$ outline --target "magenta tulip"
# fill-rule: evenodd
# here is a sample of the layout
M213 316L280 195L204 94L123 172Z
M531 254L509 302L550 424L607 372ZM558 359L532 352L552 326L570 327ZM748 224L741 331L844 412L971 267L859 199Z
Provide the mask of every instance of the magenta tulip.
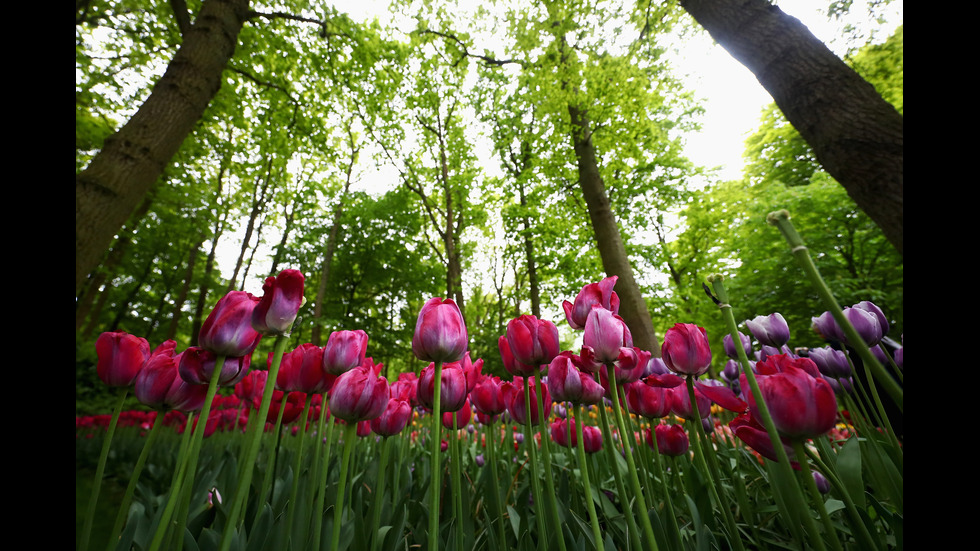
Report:
M669 389L655 384L656 379L649 378L628 384L625 388L627 407L633 412L648 419L662 418L670 413L672 404L671 400L672 394Z
M346 372L338 377L331 391L330 402L330 410L333 415L348 422L357 422L370 420L378 417L384 412L390 398L390 390L386 379L379 377L370 369L359 367Z
M505 370L512 375L517 376L529 376L534 374L540 370L539 366L531 365L526 365L518 361L513 354L507 337L505 335L498 338L498 347Z
M181 378L192 384L209 384L216 364L216 354L212 351L196 347L191 347L184 351L181 355L178 367ZM251 354L243 357L226 357L219 375L218 386L235 386L249 373Z
M472 409L469 400L467 399L462 407L454 411L447 411L442 414L442 425L446 428L452 431L454 418L458 429L466 426L472 418Z
M665 333L661 351L663 360L671 371L683 375L699 376L707 371L711 363L712 355L705 330L697 325L677 323Z
M199 410L203 405L207 390L206 386L187 383L179 375L178 368L180 356L174 354L175 342L171 340L158 347L137 376L134 385L134 394L140 402L152 408L161 410L176 409L187 412Z
M250 355L259 343L262 335L253 328L251 321L253 312L260 300L248 293L233 290L220 299L202 326L199 336L199 346L221 356L232 357L240 357Z
M617 280L618 276L611 276L597 283L592 283L584 286L575 299L574 303L563 301L563 308L569 325L574 329L583 329L593 306L598 305L618 315L620 302L619 297L613 290Z
M437 297L429 300L422 308L419 314L412 342L412 347L416 357L424 361L437 362L452 362L461 360L468 345L468 334L459 308L452 299L442 299Z
M537 389L535 377L530 377L527 381L530 393L530 415L527 414L524 397L524 389L525 379L516 376L513 383L504 383L503 388L505 399L508 403L507 409L516 422L524 425L529 417L531 425L536 425L545 420L550 416L553 403L547 385L543 387L544 393L541 401L545 419L539 419Z
M252 312L252 325L255 330L264 335L278 335L287 333L290 329L304 300L304 276L299 270L288 269L283 271L276 277L268 277L263 286L263 296L258 304Z
M376 434L387 437L400 433L406 427L412 416L412 409L410 405L407 401L391 398L385 409L380 416L370 421L371 427Z
M601 364L611 364L619 360L621 348L633 348L632 336L624 320L609 310L596 306L589 312L584 329L583 346L583 358Z
M121 331L102 333L96 341L96 349L98 358L97 369L98 376L106 385L114 387L126 387L133 383L144 364L150 358L150 348L147 340Z
M656 426L654 430L657 443L657 448L661 454L673 457L677 457L686 454L689 448L689 439L686 433L681 426L676 424L670 425L661 424ZM646 438L650 439L649 430Z
M578 443L576 420L557 419L550 425L551 437L553 441L562 446L567 447L576 447ZM582 425L583 439L583 447L586 453L594 453L600 450L602 446L602 437L601 432L597 427L588 425Z
M293 391L311 394L321 394L328 391L337 377L325 372L323 368L323 349L310 343L305 343L290 352L283 355L276 383L277 388L287 391ZM269 361L271 367L272 356L270 352Z
M592 375L584 374L576 367L571 352L563 352L551 362L549 368L547 385L550 393L555 401L567 401L577 404L596 404L601 400L605 393L601 385L595 381Z
M508 322L506 336L511 350L516 360L522 364L537 366L551 362L559 353L559 340L557 328L551 321L541 320L531 315L523 315Z
M467 398L467 386L466 377L460 364L453 362L443 365L441 371L440 404L440 412L455 411L462 408ZM421 405L432 411L434 403L435 365L431 364L422 370L418 380L417 398Z
M478 383L471 393L470 396L473 405L479 413L492 416L502 414L506 409L506 404L503 398L502 383L500 377L484 377L482 381Z
M368 335L362 330L345 330L332 332L323 351L323 368L326 373L338 376L359 366L365 357L368 341Z
M782 435L791 438L812 438L829 432L836 425L837 413L837 403L831 384L818 376L814 377L808 371L795 366L793 362L775 360L779 356L774 356L772 362L760 363L756 366L759 371L757 376L758 386L778 432ZM752 395L747 395L749 408L755 418L759 416L758 407ZM801 358L807 362L813 366L812 370L817 371L815 365L807 359ZM743 388L747 388L747 382L741 381Z

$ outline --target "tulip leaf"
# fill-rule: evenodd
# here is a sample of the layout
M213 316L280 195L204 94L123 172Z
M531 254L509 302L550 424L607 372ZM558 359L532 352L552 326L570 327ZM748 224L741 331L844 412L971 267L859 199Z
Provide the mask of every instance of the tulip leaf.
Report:
M862 509L866 507L864 498L865 490L862 474L862 459L860 446L857 438L850 438L841 448L837 456L837 468L842 484L858 508Z
M272 506L268 503L265 503L252 525L252 528L248 535L247 547L245 547L246 551L261 551L267 548L266 543L270 535L273 522Z

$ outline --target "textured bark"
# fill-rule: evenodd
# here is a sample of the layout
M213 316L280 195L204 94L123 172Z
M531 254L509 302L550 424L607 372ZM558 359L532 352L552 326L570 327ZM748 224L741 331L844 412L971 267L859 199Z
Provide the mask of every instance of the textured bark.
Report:
M604 270L608 276L619 276L615 289L621 301L620 314L630 329L635 346L651 352L656 357L660 357L660 348L648 308L636 282L614 214L612 210L598 166L594 146L591 140L590 122L586 111L570 105L568 109L572 125L572 140L579 170L579 184L586 202Z
M240 31L248 13L249 0L206 0L202 5L199 15L167 69L145 102L127 123L112 136L106 139L104 148L93 159L87 168L76 175L76 291L90 272L99 264L114 235L145 196L190 132L220 88L222 72L234 53Z
M903 117L877 93L875 89L824 45L797 19L786 14L766 0L682 0L681 4L731 55L748 68L771 95L788 120L812 148L819 162L844 187L851 198L880 228L899 253L903 253Z

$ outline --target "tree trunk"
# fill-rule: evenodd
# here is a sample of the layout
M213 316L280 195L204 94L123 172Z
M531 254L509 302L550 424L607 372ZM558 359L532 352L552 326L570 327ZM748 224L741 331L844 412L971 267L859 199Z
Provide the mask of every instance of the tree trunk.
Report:
M179 293L174 302L171 312L171 320L165 340L175 339L181 318L183 318L182 311L183 306L187 299L193 280L194 270L198 256L204 240L203 236L196 239L189 253L185 275L183 284Z
M587 112L570 104L568 108L572 126L571 136L579 170L579 184L586 202L604 270L608 276L619 276L615 289L621 301L620 313L630 330L635 346L651 352L656 357L660 357L660 348L648 308L635 280L630 262L598 168L594 146L591 140L590 123Z
M851 198L880 228L899 253L903 255L903 117L877 93L875 89L824 45L797 19L786 14L766 0L682 0L681 5L735 58L749 69L773 98L788 120L812 148L819 162L844 187Z
M76 176L76 292L86 277L100 262L113 237L143 198L182 144L220 88L223 70L234 53L240 31L249 11L249 0L204 0L196 20L170 64L148 98L132 118L112 136L106 139L104 147L92 160L88 167Z

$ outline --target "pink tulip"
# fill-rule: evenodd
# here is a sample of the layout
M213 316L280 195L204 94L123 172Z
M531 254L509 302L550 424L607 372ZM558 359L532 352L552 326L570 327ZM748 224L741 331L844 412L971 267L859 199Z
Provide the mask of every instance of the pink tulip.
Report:
M96 341L96 349L98 357L97 374L106 385L114 387L126 387L133 383L144 364L150 357L150 347L146 339L120 331L102 333Z
M654 430L657 442L657 448L661 454L673 457L680 456L686 454L689 448L689 439L686 433L681 426L676 424L670 425L658 424ZM649 443L651 439L650 431L647 429L647 438Z
M543 386L544 392L542 399L542 404L545 419L539 419L537 391L538 387L533 376L527 380L530 391L530 417L527 413L524 398L524 389L525 379L516 376L513 383L503 383L503 388L505 399L508 404L507 408L513 418L520 424L525 424L529 416L532 425L538 425L551 415L552 401L547 385Z
M511 350L516 360L522 364L537 366L551 362L559 353L559 340L557 328L551 321L541 320L531 315L523 315L508 322L506 336Z
M517 376L529 376L534 374L539 370L539 366L530 365L526 365L518 361L514 356L506 335L498 338L498 347L505 370L512 375Z
M268 277L263 286L263 296L252 314L252 325L255 330L264 335L279 335L287 333L290 329L304 300L304 276L299 270L288 269L283 271L276 277Z
M422 308L419 314L413 338L412 347L416 357L424 361L437 362L452 362L461 360L468 345L468 334L459 308L452 299L442 299L437 297L429 300Z
M453 362L443 365L441 371L440 404L441 412L456 411L462 408L467 398L467 386L466 377L460 364ZM434 394L435 365L431 364L423 369L418 381L417 397L420 403L429 410L433 410Z
M712 356L705 329L692 324L685 324L677 323L665 333L661 351L663 360L671 371L683 375L692 375L696 377L706 372L711 362Z
M409 403L406 401L391 398L381 415L370 422L372 430L379 435L387 437L400 433L407 425L411 418L412 413L412 409Z
M589 313L584 327L583 348L583 358L601 364L612 364L618 360L623 347L632 349L633 345L631 334L624 320L619 316L608 310L595 305Z
M583 374L575 365L572 354L568 352L563 352L551 362L549 367L547 388L555 401L567 401L577 404L596 404L601 400L605 393L601 385L589 374Z
M500 377L484 377L482 381L476 385L470 395L471 400L477 411L486 415L497 415L506 411L506 404L503 398L502 385Z
M574 329L583 329L593 306L598 305L618 315L620 301L618 296L613 290L617 280L618 276L611 276L599 282L586 285L579 293L573 303L563 301L563 308L569 325Z
M362 367L358 367L347 372L337 378L331 391L330 404L331 413L335 416L349 422L357 422L369 420L379 417L384 411L390 398L390 390L387 381L370 370Z
M181 355L178 367L181 378L192 384L209 384L216 364L216 354L212 351L196 347L191 347L184 351ZM243 357L226 357L219 375L218 386L235 386L249 373L251 354Z
M558 444L565 447L576 447L578 444L578 440L575 420L558 419L550 425L552 440ZM583 439L583 447L586 453L594 453L600 450L602 446L602 437L601 432L597 427L588 425L582 425Z
M199 346L221 356L232 357L241 357L252 354L262 335L254 329L251 322L253 312L260 300L248 293L233 290L220 299L202 326L199 336Z
M179 375L178 368L180 355L173 355L175 342L171 340L157 349L144 366L135 380L134 393L137 399L142 403L155 409L178 409L186 412L199 410L202 406L208 389L202 385L186 383Z
M323 368L326 373L338 376L359 366L365 357L368 341L368 335L362 330L345 330L332 332L323 351Z
M457 428L465 427L470 421L472 417L472 410L468 398L462 407L454 411L447 411L442 414L442 422L444 427L450 430L453 430L453 422L455 418Z
M626 385L625 389L627 407L633 412L648 419L660 418L664 417L670 413L672 404L671 398L672 394L670 389L648 383L646 379Z
M791 438L812 438L829 432L836 425L837 413L837 404L832 387L818 375L814 377L807 371L784 361L778 364L775 360L770 363L761 362L756 366L759 371L757 376L758 386L778 432L783 436ZM759 417L758 408L753 397L750 393L748 399L749 408L754 417ZM742 380L742 387L747 388L747 382ZM777 367L781 370L775 373L770 371ZM813 371L817 371L814 364Z
M283 356L277 378L276 387L282 390L314 394L321 394L328 391L337 377L327 373L323 370L323 349L310 343L305 343ZM269 362L271 367L272 354L270 353Z

